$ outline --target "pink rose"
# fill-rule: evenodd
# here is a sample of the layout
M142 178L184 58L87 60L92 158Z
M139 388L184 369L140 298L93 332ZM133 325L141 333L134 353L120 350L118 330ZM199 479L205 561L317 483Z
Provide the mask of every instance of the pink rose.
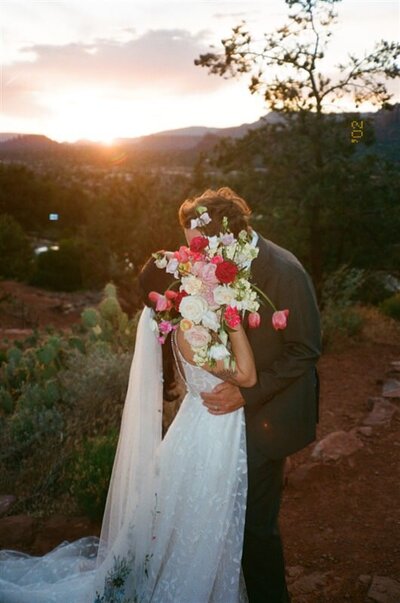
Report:
M248 317L248 322L249 328L258 328L260 325L261 321L261 317L259 313L257 312L251 312Z
M226 322L230 328L234 329L240 325L241 321L241 319L238 311L236 307L228 306L225 311L224 314L224 318Z
M277 330L282 330L286 328L287 324L287 318L289 314L289 309L285 309L280 311L275 311L272 316L272 324L274 329Z
M224 260L222 256L218 255L216 255L211 259L211 263L216 265L222 263Z
M202 266L200 270L199 276L203 282L208 286L217 285L219 281L216 275L216 264L207 263Z
M190 329L184 332L184 338L188 341L192 348L197 348L206 346L211 340L211 335L207 329L200 325L195 325Z

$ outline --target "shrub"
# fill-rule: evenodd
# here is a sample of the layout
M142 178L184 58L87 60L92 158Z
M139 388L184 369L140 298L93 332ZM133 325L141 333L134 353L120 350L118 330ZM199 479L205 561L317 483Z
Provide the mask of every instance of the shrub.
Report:
M398 293L386 299L379 305L379 309L386 315L396 320L400 320L400 293Z
M71 492L76 499L82 511L93 520L100 520L103 516L109 484L118 438L118 434L116 430L111 430L107 435L86 439L83 443L81 449L74 454L69 466L68 475L69 484Z
M68 432L81 435L103 433L112 426L120 422L121 411L127 388L132 353L118 353L111 350L110 346L100 341L91 345L86 355L75 351L70 355L67 368L59 376L62 385L63 399L69 408L68 419Z
M336 338L347 337L354 337L359 334L364 323L364 319L360 314L355 307L347 306L335 306L331 304L325 307L321 315L322 333L323 345L326 346L330 345Z
M38 255L36 261L36 270L30 282L37 286L48 288L60 291L73 291L82 287L81 264L81 252L79 244L73 240L68 239L60 241L58 250L49 250Z
M398 275L385 271L367 271L365 274L365 278L358 291L357 292L357 300L363 303L378 305L378 304L397 292L400 287L400 283Z
M28 239L19 223L11 216L5 214L0 214L0 278L7 278L24 279L30 276L33 266L33 254Z
M322 307L333 305L342 307L352 304L357 297L357 295L364 283L366 278L366 274L364 270L344 264L336 270L325 276L322 286Z

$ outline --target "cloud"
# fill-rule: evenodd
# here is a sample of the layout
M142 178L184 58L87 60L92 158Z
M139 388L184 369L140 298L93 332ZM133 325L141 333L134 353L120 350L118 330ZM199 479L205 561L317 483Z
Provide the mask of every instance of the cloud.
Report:
M3 66L3 80L2 85L3 111L9 115L40 117L49 109L42 103L46 93L95 88L117 98L142 98L149 95L164 95L207 94L223 86L222 78L208 76L206 70L194 65L194 59L207 50L209 32L204 30L195 34L183 29L158 29L148 31L139 36L132 34L129 39L122 41L109 38L98 38L89 43L71 43L62 45L38 44L23 47L21 60Z
M223 13L214 13L213 18L221 19L228 18L243 18L248 17L249 13L248 11L244 12L243 10L243 12Z

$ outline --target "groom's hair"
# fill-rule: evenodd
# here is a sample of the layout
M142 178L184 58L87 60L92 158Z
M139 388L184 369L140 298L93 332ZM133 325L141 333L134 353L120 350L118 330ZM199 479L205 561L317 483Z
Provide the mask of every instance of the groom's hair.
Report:
M246 201L229 187L223 187L216 190L208 189L199 196L190 197L183 202L179 209L178 215L180 224L182 228L190 228L191 220L200 217L195 208L201 206L205 206L212 221L203 227L205 234L209 236L217 235L221 232L222 221L225 216L228 220L229 229L236 237L241 230L248 230L249 226L249 219L252 212Z

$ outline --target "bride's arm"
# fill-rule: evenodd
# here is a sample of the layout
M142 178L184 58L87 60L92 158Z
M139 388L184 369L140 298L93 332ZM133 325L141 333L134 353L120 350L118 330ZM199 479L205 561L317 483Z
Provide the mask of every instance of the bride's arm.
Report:
M211 368L205 365L206 370L208 370L225 381L227 381L241 387L253 387L257 381L257 376L254 355L245 331L241 323L238 328L229 332L229 336L231 343L233 355L236 362L236 366L234 370L226 369L222 360L217 361L217 365Z
M233 355L236 362L236 366L234 370L226 369L223 360L218 360L213 367L207 364L202 365L202 368L214 374L225 381L227 381L241 387L251 387L255 385L257 381L257 376L254 357L248 338L241 323L238 328L229 333ZM177 335L180 350L184 356L189 362L193 363L193 352L191 347L184 337L182 332L178 328Z

